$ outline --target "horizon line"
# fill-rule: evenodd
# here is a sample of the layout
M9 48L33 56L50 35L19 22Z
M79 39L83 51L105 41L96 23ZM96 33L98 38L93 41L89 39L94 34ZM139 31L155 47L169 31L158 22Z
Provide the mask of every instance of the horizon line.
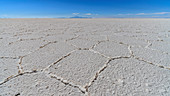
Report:
M121 19L126 18L124 19L128 18L126 19L131 18L131 19L135 18L133 19L138 18L136 19L141 18L142 20L142 18L146 19L147 18L156 18L154 19L159 18L157 19L162 18L162 19L166 18L164 19L169 18L170 20L170 17L108 17L110 18L106 17L100 17L96 18L92 17L88 18L70 18L72 17L66 18L68 17L64 18L66 17L60 18L61 17L57 18L56 17L52 18L48 17L50 18L46 17L48 18L42 18L40 17L41 18L37 17L33 18L35 17L29 18L23 18L25 17L21 18L23 17L17 18L11 18L13 17L8 18L4 18L0 17L0 19L110 19L114 18L112 19L116 18L114 19L119 18L123 18Z

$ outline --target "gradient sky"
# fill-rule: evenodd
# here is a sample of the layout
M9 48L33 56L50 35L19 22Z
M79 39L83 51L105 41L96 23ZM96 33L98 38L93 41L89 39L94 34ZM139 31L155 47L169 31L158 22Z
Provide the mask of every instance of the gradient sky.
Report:
M170 0L0 0L0 17L3 18L50 18L71 17L78 16L83 17L104 18L125 17L129 18L130 17L161 17L166 18L170 17Z

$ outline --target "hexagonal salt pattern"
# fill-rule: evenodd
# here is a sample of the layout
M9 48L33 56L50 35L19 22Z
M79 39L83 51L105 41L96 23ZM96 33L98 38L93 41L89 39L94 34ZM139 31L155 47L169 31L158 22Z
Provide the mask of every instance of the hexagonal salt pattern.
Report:
M58 63L54 65L49 68L50 73L56 74L56 75L66 79L67 80L83 86L87 85L95 75L97 71L101 69L107 61L108 59L104 57L99 55L100 54L93 53L89 51L87 51L81 50L83 51L78 51L74 52L69 56L64 59Z
M19 60L17 59L7 59L3 58L5 59L0 59L0 83L1 83L6 80L6 79L11 77L19 73L17 72L19 71L18 68L19 64Z
M78 39L80 38L68 41L68 43L69 43L78 48L87 49L91 48L97 43L99 42L95 41L92 41L84 39Z
M31 74L27 74L21 75L16 78L14 78L2 85L0 85L0 92L1 96L84 96L84 94L78 89L71 86L65 84L60 81L59 81L54 78L52 78L43 73L33 73Z
M137 58L141 60L146 61L152 64L162 67L170 68L170 62L169 64L170 60L170 55L169 54L163 53L159 51L146 48L136 47L132 47L132 50L134 54L135 58Z
M170 23L168 19L0 19L0 86L0 96L170 96L170 65L169 67L170 59L169 51L170 45Z
M107 42L102 42L95 47L94 50L101 53L102 54L106 55L104 56L113 57L111 58L116 57L129 57L130 55L130 51L128 50L128 46L126 45L121 44L113 42L109 42L111 41Z
M142 40L140 40L134 37L125 36L121 36L117 35L119 36L115 35L110 35L112 36L108 36L109 41L113 41L119 43L121 43L133 46L140 46L144 47L148 45L148 43L146 41Z
M170 71L165 69L162 69L158 67L151 65L148 64L144 62L136 60L131 58L132 59L121 59L112 61L109 63L107 68L102 72L91 86L89 89L90 96L166 96L170 95L169 90L170 92Z
M32 52L33 52L38 49L42 46L47 44L48 42L40 40L27 40L25 41L17 41L5 46L1 46L0 49L1 47L1 51L0 56L9 56L13 57L24 56L31 53Z
M22 66L24 71L39 70L41 70L45 68L53 63L57 61L64 56L69 54L69 52L73 51L75 48L74 47L69 45L64 42L55 42L57 43L50 44L47 46L25 57L23 57L22 62Z

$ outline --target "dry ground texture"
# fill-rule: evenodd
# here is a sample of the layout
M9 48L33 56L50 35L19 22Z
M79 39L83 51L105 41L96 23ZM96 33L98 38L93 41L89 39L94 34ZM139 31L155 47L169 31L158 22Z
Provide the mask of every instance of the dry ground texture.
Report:
M170 96L170 19L0 19L0 96Z

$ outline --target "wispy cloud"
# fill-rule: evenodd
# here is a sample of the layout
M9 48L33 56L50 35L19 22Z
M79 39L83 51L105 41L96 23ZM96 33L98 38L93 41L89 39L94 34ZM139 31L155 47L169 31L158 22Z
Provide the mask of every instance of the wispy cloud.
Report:
M91 13L87 13L84 15L89 15L87 16L93 15Z
M81 13L71 13L74 15L79 15Z
M130 14L131 13L123 14L118 14L116 15L124 16L128 16L137 15L135 16L144 15L149 15L147 16L151 15L149 16L156 15L161 15L170 14L170 12L159 12L155 13L142 13Z
M129 14L116 14L121 16L126 15L134 15L136 14L132 14L128 13Z
M157 12L159 13L154 13L152 14L157 14L161 15L166 14L170 14L170 12Z
M137 13L139 14L134 14L137 15L146 15L146 13Z

